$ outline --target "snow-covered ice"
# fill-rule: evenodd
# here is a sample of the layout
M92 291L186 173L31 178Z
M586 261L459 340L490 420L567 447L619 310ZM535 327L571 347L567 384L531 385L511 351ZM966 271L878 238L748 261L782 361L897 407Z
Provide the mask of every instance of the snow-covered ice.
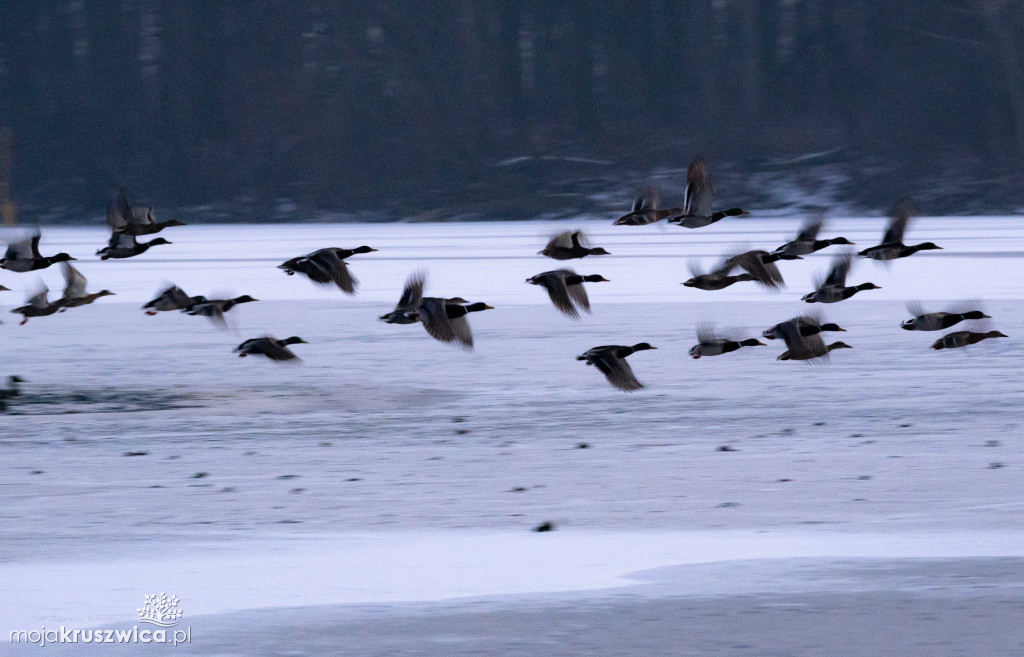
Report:
M172 244L130 260L99 262L92 254L106 239L99 228L43 228L42 253L70 251L92 290L110 288L118 295L21 326L6 312L1 375L18 374L28 381L0 423L0 608L6 631L74 621L87 606L96 625L130 624L146 593L177 594L195 634L184 650L198 654L275 654L284 648L264 641L230 647L244 630L272 624L294 654L324 654L324 646L299 634L340 622L355 637L378 615L408 627L406 649L424 637L407 614L426 615L457 629L464 609L453 599L500 600L506 622L477 618L497 636L518 627L542 644L579 620L576 609L599 625L614 622L600 610L629 598L656 619L680 611L666 601L685 593L699 609L750 599L819 605L826 621L849 601L857 615L896 614L930 596L989 620L960 632L996 632L1008 607L989 595L1020 595L1024 546L1024 503L1019 496L1021 458L1024 226L1017 217L922 217L911 222L906 242L933 241L945 248L890 264L856 262L849 279L883 286L821 309L854 348L836 353L825 367L775 361L779 343L697 361L686 357L699 321L712 321L721 332L750 336L811 307L799 302L837 247L781 266L789 288L773 295L749 283L710 293L680 286L694 257L708 265L738 247L773 249L795 235L800 219L729 219L697 232L669 226L612 227L609 222L192 226L165 231ZM472 354L434 341L418 326L391 326L375 320L396 302L406 276L417 267L428 271L428 293L485 301L496 308L470 316L477 346ZM935 311L967 301L981 304L1007 338L940 353L927 348L941 334L900 331L909 299ZM283 260L323 246L355 247L364 243L380 250L348 260L361 285L354 299L275 269ZM138 308L170 280L192 294L250 294L261 300L230 311L231 330L175 312L147 318ZM565 265L612 280L587 286L594 312L577 323L558 314L528 276ZM659 348L629 357L644 391L623 394L574 357L591 346L645 340ZM245 338L267 333L305 337L298 366L235 357L230 350ZM561 264L535 255L552 234L577 227L614 255ZM877 243L886 226L883 218L835 218L822 236L845 235L861 248ZM2 273L5 307L18 306L36 275ZM453 643L427 654L467 654L481 647L453 628ZM1024 638L1009 628L986 654L1013 654ZM779 620L787 632L813 632L813 620ZM55 296L63 286L58 267L40 272ZM494 655L533 644L511 638L494 644ZM889 592L853 603L853 590ZM11 645L0 634L0 652L39 649ZM528 531L545 520L556 524L551 534ZM812 654L810 642L785 654Z

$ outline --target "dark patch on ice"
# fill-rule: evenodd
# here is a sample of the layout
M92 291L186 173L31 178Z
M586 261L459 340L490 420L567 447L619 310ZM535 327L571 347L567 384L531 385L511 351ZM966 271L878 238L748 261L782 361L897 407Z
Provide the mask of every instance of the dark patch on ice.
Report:
M122 454L126 457L145 456L150 453L146 451L129 451Z
M285 475L281 475L276 477L276 479L283 480L293 479L299 477L299 475L291 474L287 474Z
M554 531L555 527L555 524L549 521L546 521L533 528L533 532L547 532Z
M69 414L135 412L196 408L204 408L204 404L189 392L164 389L129 389L109 387L88 389L71 390L53 387L49 389L45 387L19 397L18 406L9 414L16 415L56 415Z
M206 472L198 472L194 474L193 474L191 478L196 479L204 478L210 475Z

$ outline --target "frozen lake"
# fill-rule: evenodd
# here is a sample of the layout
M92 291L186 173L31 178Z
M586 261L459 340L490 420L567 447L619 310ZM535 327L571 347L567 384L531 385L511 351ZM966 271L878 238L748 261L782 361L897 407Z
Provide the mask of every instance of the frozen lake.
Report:
M850 345L823 367L774 361L779 343L695 361L686 357L699 321L747 337L810 308L799 301L837 247L781 266L789 288L774 294L744 283L716 293L683 288L691 258L710 265L737 247L772 249L793 237L800 219L732 219L695 231L668 226L612 227L608 221L534 223L192 226L164 231L172 243L130 260L101 262L91 254L107 240L100 228L44 228L41 252L71 252L93 291L109 287L117 296L20 326L5 312L0 375L17 374L28 381L0 423L0 602L6 631L72 622L86 602L97 625L130 622L145 593L175 593L195 631L188 654L324 654L306 631L343 628L366 654L373 654L372 622L385 617L404 630L409 652L429 638L427 654L487 654L454 599L471 597L476 620L496 635L522 628L494 646L493 654L529 653L573 627L614 627L607 609L634 602L620 617L711 613L700 625L743 617L749 600L815 606L825 621L916 612L920 618L965 605L972 614L957 636L988 633L986 655L1019 654L1024 638L1009 620L1024 583L1024 504L1019 495L1023 444L1024 224L1018 217L921 217L910 223L906 242L934 241L945 248L890 264L856 262L848 280L883 286L821 309ZM420 326L391 326L375 320L393 307L408 273L428 270L427 294L485 301L496 308L470 316L477 348L469 353L431 340ZM933 312L968 300L980 304L1007 338L940 353L927 348L941 333L902 332L906 301L917 299ZM276 264L319 247L363 245L380 250L348 260L361 285L355 298L283 274ZM139 309L169 280L193 294L249 294L261 300L230 311L230 331L176 312L147 318ZM587 286L594 312L576 323L556 312L541 289L522 282L533 274L565 265L612 281ZM643 341L659 348L629 358L644 391L623 394L574 357L591 346ZM234 345L263 333L306 338L298 366L233 356ZM577 227L613 255L560 263L535 255L552 234ZM880 240L884 218L836 218L821 236L845 236L864 249ZM762 627L813 634L814 621L761 605ZM0 272L4 308L18 306L37 275ZM265 623L295 640L287 645L238 637ZM63 287L58 266L40 273L55 298ZM787 654L824 654L824 639L794 646ZM687 613L665 601L683 594L701 601ZM914 636L934 636L923 619L903 628ZM693 654L747 654L738 649L714 652L709 638ZM528 531L545 520L556 525L551 535ZM419 627L416 618L433 618L447 629ZM671 644L671 624L657 631ZM2 634L0 654L13 649Z

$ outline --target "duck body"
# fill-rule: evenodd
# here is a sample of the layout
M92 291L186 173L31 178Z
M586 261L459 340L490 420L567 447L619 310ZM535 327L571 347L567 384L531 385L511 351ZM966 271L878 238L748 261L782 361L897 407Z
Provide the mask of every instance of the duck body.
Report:
M366 245L351 249L342 249L335 246L317 250L306 255L290 259L277 267L290 276L297 272L305 275L315 283L323 285L335 285L346 294L353 295L358 281L349 271L345 259L354 255L378 251Z
M838 237L826 240L795 240L781 246L775 250L775 253L791 256L802 256L814 253L827 247L833 245L852 245L854 243L843 237Z
M17 242L9 243L4 257L0 259L0 268L13 272L22 273L44 269L56 263L76 260L67 253L59 253L55 255L45 257L41 256L38 246L41 236L37 229L29 238Z
M122 232L114 232L111 237L107 246L97 251L95 255L101 255L101 260L116 259L124 259L140 255L154 246L172 243L161 237L156 238L148 242L139 242L134 235Z
M805 361L824 358L827 358L831 351L841 348L852 348L851 346L841 341L839 341L826 345L823 352L803 352L791 350L786 350L775 359L783 361L792 360L801 360Z
M764 331L761 335L767 339L776 339L780 337L779 332L780 327L786 324L791 324L796 327L800 336L805 338L822 332L829 331L845 332L845 330L834 323L821 323L819 318L804 315L792 319L774 326Z
M584 282L609 282L601 275L580 275L570 269L561 269L540 273L526 280L527 283L540 286L546 289L553 304L561 313L576 319L580 317L579 310L590 312L589 298L583 286Z
M604 249L599 247L589 248L582 245L582 231L568 231L558 235L551 239L544 249L537 253L557 260L567 260L596 255L611 255Z
M765 344L755 339L748 339L739 341L721 338L704 339L689 350L689 355L694 359L698 359L704 356L716 356L735 351L743 347L752 346L766 346Z
M993 331L983 332L960 331L947 334L934 343L931 348L937 350L952 348L960 348L975 344L985 339L1003 337L1009 337L994 329Z
M756 280L750 273L745 273L734 275L718 272L711 272L711 273L694 276L683 283L684 287L685 286L708 291L715 291L724 289L738 282L752 281Z
M953 326L964 320L977 320L991 318L980 311L974 310L961 313L939 312L922 314L901 323L900 327L906 330L933 331L945 329Z
M657 349L648 343L642 342L631 346L619 345L604 345L592 348L577 357L577 360L586 361L586 364L595 366L603 373L610 384L623 391L635 391L644 387L636 378L625 358L638 351Z
M30 317L39 317L48 316L54 314L60 310L62 306L58 303L51 303L48 299L48 290L45 288L29 299L27 305L10 310L11 313L21 314L23 318L20 324L24 325Z
M293 344L303 344L307 342L296 335L280 341L270 335L246 340L233 350L241 357L246 357L250 355L262 355L272 360L281 361L294 360L299 358L287 347Z
M259 301L249 295L243 295L231 299L211 300L205 300L193 303L185 312L192 316L203 316L208 317L220 323L224 322L224 314L237 305L243 303Z

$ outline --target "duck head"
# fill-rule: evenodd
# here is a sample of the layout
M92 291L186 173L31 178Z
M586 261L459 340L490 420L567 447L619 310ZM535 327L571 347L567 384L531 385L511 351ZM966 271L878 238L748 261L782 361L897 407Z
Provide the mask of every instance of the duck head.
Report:
M353 253L360 254L368 253L377 251L377 249L372 248L368 246L363 245L353 249Z
M843 348L853 348L853 347L841 341L836 341L838 342L833 343L828 346L829 351L836 349Z
M702 345L698 344L690 348L689 355L694 359L699 359L702 355Z
M237 304L248 302L253 302L259 300L254 298L249 295L243 295L236 298L232 300Z
M826 323L819 326L820 331L846 332L846 330L840 327L834 323Z
M293 336L281 341L281 344L285 345L298 344L309 344L305 340L297 336Z
M653 346L646 342L636 343L632 348L633 352L641 351L646 350L653 350L657 348Z
M916 330L918 326L918 318L916 317L911 319L903 321L900 325L901 328L905 330Z

